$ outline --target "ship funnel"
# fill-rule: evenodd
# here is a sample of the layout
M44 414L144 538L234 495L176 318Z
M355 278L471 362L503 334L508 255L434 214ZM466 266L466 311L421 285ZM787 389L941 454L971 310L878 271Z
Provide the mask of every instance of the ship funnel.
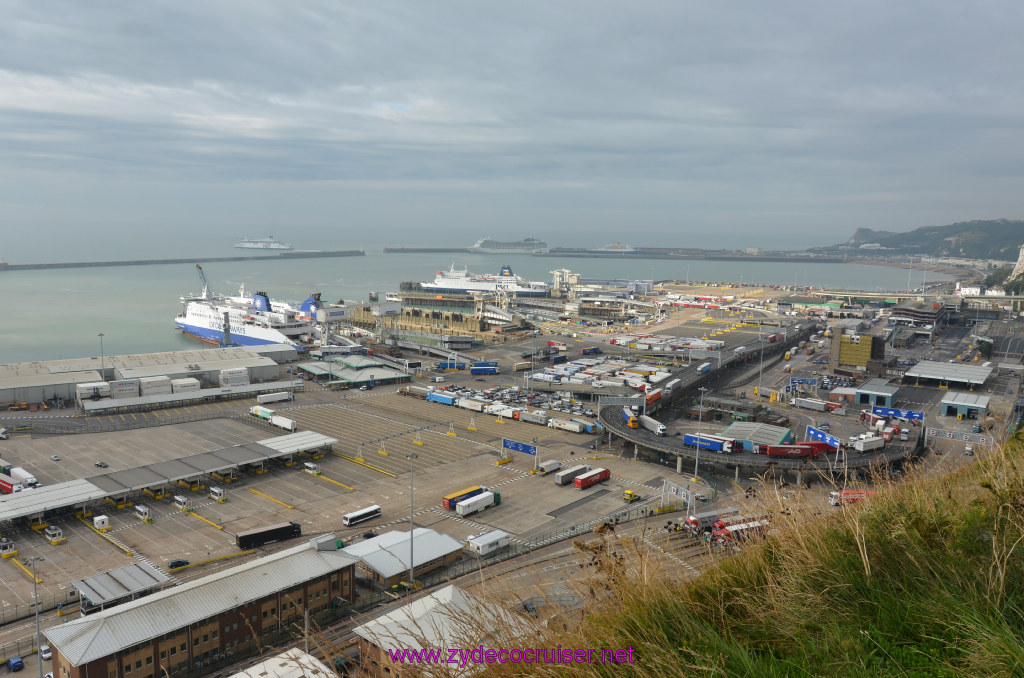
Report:
M307 315L313 315L315 311L323 307L321 300L321 293L314 293L301 304L300 310Z
M256 292L253 297L253 308L257 311L262 311L267 312L271 311L271 306L269 298L267 294L263 292Z

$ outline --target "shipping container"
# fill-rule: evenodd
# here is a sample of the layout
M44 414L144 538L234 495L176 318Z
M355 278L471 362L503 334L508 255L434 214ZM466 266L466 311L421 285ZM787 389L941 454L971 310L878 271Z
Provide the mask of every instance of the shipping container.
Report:
M187 378L173 379L171 383L173 393L177 393L196 392L201 390L201 384L199 380L188 376Z
M88 383L81 383L76 385L76 396L78 400L98 399L110 396L110 388L108 382L90 382Z

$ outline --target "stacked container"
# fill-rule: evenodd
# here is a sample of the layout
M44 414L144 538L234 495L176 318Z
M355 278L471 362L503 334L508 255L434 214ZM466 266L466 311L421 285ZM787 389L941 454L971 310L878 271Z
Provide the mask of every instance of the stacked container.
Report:
M124 380L113 381L109 382L110 394L113 399L139 397L140 391L140 379L122 379Z
M240 386L248 385L250 383L248 370L245 368L232 368L220 370L219 375L219 384L221 387Z
M106 382L91 382L89 383L80 383L76 385L76 397L80 400L92 399L96 394L100 397L109 397L111 394L110 385Z
M144 377L139 380L140 384L141 396L170 395L172 391L171 379L167 376L156 376L154 377Z
M172 392L176 394L181 393L199 392L201 387L199 379L188 377L190 378L171 379Z

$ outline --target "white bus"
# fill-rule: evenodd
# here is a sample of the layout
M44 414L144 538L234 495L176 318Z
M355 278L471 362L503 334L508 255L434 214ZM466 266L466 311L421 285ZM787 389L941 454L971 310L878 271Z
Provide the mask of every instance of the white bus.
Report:
M375 505L347 514L343 516L343 525L350 526L373 519L381 517L382 513L381 506Z
M261 394L257 396L257 402L260 404L264 404L283 401L290 401L293 395L289 392L274 392L276 393Z

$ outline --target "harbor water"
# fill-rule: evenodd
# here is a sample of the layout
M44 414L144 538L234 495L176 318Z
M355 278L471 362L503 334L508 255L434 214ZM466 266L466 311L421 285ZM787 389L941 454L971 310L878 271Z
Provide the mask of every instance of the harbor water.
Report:
M248 295L261 290L276 299L303 300L312 292L322 292L324 302L349 301L367 302L369 292L397 291L401 280L432 280L437 271L454 265L478 273L497 273L502 264L510 264L515 273L527 279L550 282L553 269L568 268L588 278L617 279L669 279L808 286L876 291L905 289L908 284L908 269L852 264L792 262L683 261L665 260L534 257L527 254L507 255L452 253L385 254L378 250L359 256L338 258L215 262L204 265L203 271L215 292L235 294L243 282ZM193 265L176 264L115 267L0 271L0 289L4 289L4 321L0 325L0 363L92 356L100 356L100 332L105 355L166 351L207 346L178 333L172 320L183 309L179 297L202 288ZM950 278L936 273L917 270L911 271L910 287Z

